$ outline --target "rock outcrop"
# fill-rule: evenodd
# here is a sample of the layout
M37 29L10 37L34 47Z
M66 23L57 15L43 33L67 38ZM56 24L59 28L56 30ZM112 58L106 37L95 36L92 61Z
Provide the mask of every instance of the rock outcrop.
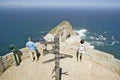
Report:
M60 66L63 70L63 73L66 73L66 75L62 75L62 79L60 80L120 80L120 60L116 59L113 55L97 50L91 48L89 43L87 42L85 42L86 46L86 51L84 55L83 53L83 58L81 62L76 60L76 55L77 47L79 44L79 39L80 39L79 35L75 35L74 30L73 32L72 27L68 21L64 21L62 22L48 33L45 37L47 40L48 41L52 41L55 35L61 36L59 37L61 38L60 45L60 54L64 54L68 56L65 57L64 55L60 60ZM22 53L21 58L22 62L21 63L18 67L12 65L15 65L15 62L13 57L13 53L10 53L6 55L1 57L0 62L0 71L1 77L0 75L0 80L55 80L53 79L51 74L53 69L54 69L54 56L53 54L49 54L45 56L44 56L42 51L43 47L42 46L44 45L37 42L36 45L38 52L39 53L41 54L40 58L38 62L30 62L29 57L28 50L25 48L19 50L19 51L17 52ZM51 49L50 45L49 44L46 48ZM53 38L51 38L52 36Z
M72 28L72 25L67 21L63 21L59 24L48 33L48 35L51 34L54 36L57 35L61 38L61 41L64 41L72 35L74 34L74 32Z
M13 54L13 52L10 53L4 56L0 56L0 75L10 67L16 64L15 61ZM21 48L23 49L20 49L14 52L17 54L17 58L18 56L20 60L19 61L21 61L29 57L28 50L25 48ZM19 63L20 63L21 62L19 62Z

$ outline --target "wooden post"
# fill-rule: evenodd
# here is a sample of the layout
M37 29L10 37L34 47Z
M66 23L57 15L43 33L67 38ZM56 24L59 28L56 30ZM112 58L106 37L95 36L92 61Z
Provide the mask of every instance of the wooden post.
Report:
M41 44L46 44L44 45L49 44L54 44L54 48L53 51L54 49L53 54L55 54L55 67L53 71L55 71L55 80L60 80L61 78L60 74L61 76L60 69L59 56L59 36L55 36L54 38L54 42L46 42Z
M55 80L60 80L60 69L59 65L60 67L59 60L59 37L55 37L54 39L55 43L55 53L54 51L55 57Z

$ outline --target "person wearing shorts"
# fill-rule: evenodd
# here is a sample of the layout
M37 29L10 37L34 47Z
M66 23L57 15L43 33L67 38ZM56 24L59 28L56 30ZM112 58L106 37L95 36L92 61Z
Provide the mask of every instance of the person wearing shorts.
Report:
M32 42L30 37L29 36L28 41L26 44L26 48L30 51L29 52L31 59L31 61L35 61L33 60L37 61L38 59L37 60L37 55L35 46L34 42Z
M79 45L78 48L78 54L77 59L77 61L79 56L80 62L82 60L82 56L84 52L85 54L85 47L84 40L81 40Z

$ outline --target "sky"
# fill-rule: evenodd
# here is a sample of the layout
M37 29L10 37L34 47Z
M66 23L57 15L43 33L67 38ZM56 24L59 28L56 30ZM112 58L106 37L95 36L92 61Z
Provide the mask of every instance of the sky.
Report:
M12 6L17 6L32 7L104 7L102 8L106 7L111 8L111 7L115 8L113 7L118 8L120 8L120 0L0 0L0 6L9 6L7 7Z

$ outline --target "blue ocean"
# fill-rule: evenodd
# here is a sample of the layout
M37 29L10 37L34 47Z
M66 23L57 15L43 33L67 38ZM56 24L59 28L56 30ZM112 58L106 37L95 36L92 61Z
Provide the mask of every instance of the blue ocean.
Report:
M117 58L120 59L120 9L99 9L93 8L95 9L81 8L57 8L0 8L0 54L1 56L6 54L10 52L10 51L8 48L8 46L12 44L15 45L15 48L18 49L25 47L26 42L28 37L32 37L33 41L35 42L39 41L40 35L46 35L48 32L62 21L65 20L69 21L73 27L74 30L80 33L81 37L85 39L86 41L90 42L93 47L101 51L107 52L113 55Z

